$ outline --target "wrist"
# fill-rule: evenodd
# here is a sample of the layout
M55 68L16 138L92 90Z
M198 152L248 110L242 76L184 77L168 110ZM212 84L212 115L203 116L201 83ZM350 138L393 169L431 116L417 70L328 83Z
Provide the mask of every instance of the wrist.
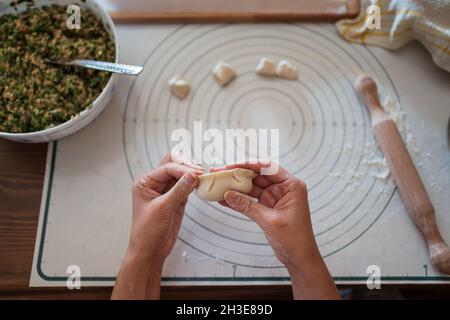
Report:
M317 249L316 253L312 253L309 257L303 259L291 265L288 269L292 284L293 293L295 299L340 299L339 293L324 261L320 254L319 250Z
M165 259L156 255L145 253L135 248L130 246L127 250L126 255L125 253L124 263L138 267L141 267L154 272L162 272L162 270Z
M288 263L286 263L286 267L290 275L301 275L307 273L311 270L315 269L323 263L323 259L317 247L315 247L310 249L312 250L298 252L291 254Z
M159 299L161 274L162 274L163 259L159 260L157 259L149 260L141 255L137 252L129 248L125 255L117 277L115 287L113 293L112 298L117 299Z
M140 241L134 237L131 237L128 246L127 251L127 255L128 255L135 260L143 263L159 265L164 263L165 257L160 254L160 251L156 250L155 245L151 246L146 242Z

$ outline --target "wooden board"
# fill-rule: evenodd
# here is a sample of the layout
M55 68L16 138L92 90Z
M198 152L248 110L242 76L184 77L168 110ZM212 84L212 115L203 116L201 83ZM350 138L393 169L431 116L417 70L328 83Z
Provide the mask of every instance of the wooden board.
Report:
M174 23L193 22L198 23L221 22L266 22L307 21L335 21L340 19L354 17L358 15L360 7L360 0L273 0L207 0L149 0L145 1L139 0L122 1L118 0L101 0L100 2L106 6L116 23Z

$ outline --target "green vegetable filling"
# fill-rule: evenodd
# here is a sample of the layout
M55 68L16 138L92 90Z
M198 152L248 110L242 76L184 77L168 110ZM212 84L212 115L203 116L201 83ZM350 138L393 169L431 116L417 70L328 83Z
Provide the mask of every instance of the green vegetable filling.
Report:
M66 25L67 15L65 7L55 5L37 9L35 8L20 14L11 14L0 16L0 132L21 133L39 131L62 124L91 106L93 102L100 94L110 78L110 73L83 68L55 65L47 61L54 59L91 59L105 61L114 61L115 53L114 45L101 21L93 14L86 10L82 10L81 17L81 29L69 30Z

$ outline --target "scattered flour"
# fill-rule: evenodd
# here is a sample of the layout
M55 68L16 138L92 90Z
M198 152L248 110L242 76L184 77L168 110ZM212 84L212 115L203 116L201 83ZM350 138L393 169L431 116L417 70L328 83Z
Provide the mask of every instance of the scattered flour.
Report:
M382 172L381 172L375 175L375 178L382 180L386 180L390 175L390 172L389 168L384 169Z
M183 251L182 256L184 260L184 262L188 262L190 259L187 253L187 251Z
M416 153L420 152L419 151L419 147L418 149L416 142L415 137L408 128L407 133L406 142L409 147Z
M390 171L385 157L382 158L378 158L367 160L367 165L379 169L378 173L373 176L377 179L386 180L390 175Z
M405 142L408 148L417 154L420 151L418 147L414 136L411 130L408 126L405 120L405 115L404 111L398 110L397 105L394 99L388 94L382 104L384 109L393 120L396 124L399 131L402 136L406 135Z

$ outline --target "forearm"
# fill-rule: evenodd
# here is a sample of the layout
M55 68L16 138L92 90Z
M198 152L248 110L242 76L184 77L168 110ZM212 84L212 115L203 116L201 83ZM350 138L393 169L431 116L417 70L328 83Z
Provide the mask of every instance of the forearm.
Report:
M319 252L318 251L306 258L304 257L300 258L290 267L288 269L291 279L294 299L326 300L331 299L340 299L339 292Z
M160 299L160 289L161 275L163 262L159 261L144 259L133 253L127 252L121 266L111 298L112 299Z

